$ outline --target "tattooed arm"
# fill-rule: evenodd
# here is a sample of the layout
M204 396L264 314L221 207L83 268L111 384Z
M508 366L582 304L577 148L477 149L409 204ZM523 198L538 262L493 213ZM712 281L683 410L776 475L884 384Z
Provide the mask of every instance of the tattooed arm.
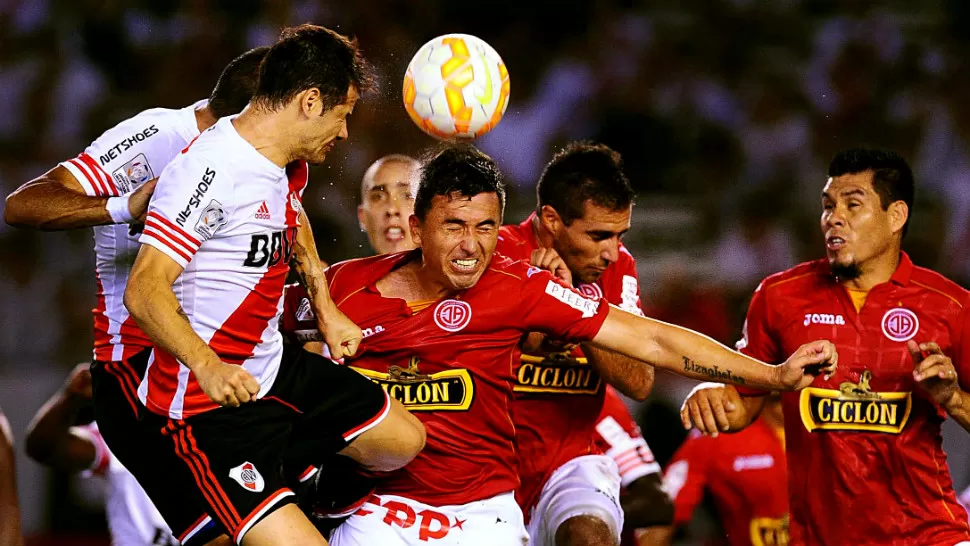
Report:
M172 289L172 285L184 269L166 254L150 245L144 244L140 249L132 269L124 297L124 304L135 321L156 346L173 356L190 369L209 398L220 405L236 406L251 399L259 390L259 385L243 367L223 363L219 357L193 329L186 314L182 309Z
M310 224L305 212L301 210L291 264L307 291L315 314L320 332L324 335L331 357L340 358L354 355L362 338L361 330L337 308L330 295L324 271L326 264L320 260Z
M659 321L626 313L612 306L606 319L592 343L678 374L697 379L745 385L768 390L795 390L807 386L821 370L829 374L838 361L834 346L825 340L801 346L782 366L772 366L734 351L699 333ZM825 367L820 370L813 367Z

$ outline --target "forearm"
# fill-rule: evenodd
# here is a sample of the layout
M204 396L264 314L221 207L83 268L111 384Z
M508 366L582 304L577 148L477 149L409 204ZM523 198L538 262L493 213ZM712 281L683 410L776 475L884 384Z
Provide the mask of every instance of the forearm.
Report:
M195 333L170 286L166 286L163 279L137 279L133 277L129 282L125 294L124 303L135 322L152 341L157 346L176 358L194 372L200 367L221 362L217 354Z
M316 313L320 316L324 316L334 305L329 293L329 290L324 272L326 264L320 260L310 224L305 212L301 211L300 216L300 223L293 249L292 266L300 278L301 282L306 289Z
M107 197L90 196L74 191L54 181L42 177L25 185L7 197L4 212L5 221L10 225L17 227L30 227L46 230L64 230L110 224L115 223L106 209Z
M25 450L29 457L41 463L71 471L89 467L93 461L93 449L86 461L74 461L70 454L71 428L74 424L80 410L88 401L65 392L59 392L42 407L29 426L25 440Z
M20 517L16 483L15 458L12 437L9 432L9 426L4 416L0 412L0 546L21 546L23 543L20 528Z
M769 390L780 388L780 378L776 368L732 350L701 334L684 328L648 318L637 316L612 308L607 320L593 341L596 345L690 378L742 385Z
M663 526L651 527L641 531L637 536L637 546L668 546L671 542L677 529L671 525L669 526Z
M962 390L958 389L954 394L950 402L944 405L945 410L951 418L959 424L970 433L970 393Z
M588 343L583 343L582 348L589 362L606 382L614 387L625 395L637 401L644 401L651 392L654 383L655 371L653 366L644 362L632 359L617 353L598 348Z

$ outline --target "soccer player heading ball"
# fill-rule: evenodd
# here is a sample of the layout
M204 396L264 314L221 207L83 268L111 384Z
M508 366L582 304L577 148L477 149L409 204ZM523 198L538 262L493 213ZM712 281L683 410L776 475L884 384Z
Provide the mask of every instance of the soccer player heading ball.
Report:
M838 154L831 163L821 197L821 230L825 238L826 258L802 264L764 279L753 295L739 349L745 354L770 362L780 362L791 348L818 336L834 340L840 355L839 371L799 393L783 393L789 479L791 544L894 544L904 546L970 544L967 516L956 499L941 443L940 426L947 415L970 431L970 293L937 273L914 265L900 247L912 213L914 182L909 165L895 153L876 150L850 150ZM757 416L767 392L741 388L704 385L693 392L682 408L683 423L709 434L743 428Z

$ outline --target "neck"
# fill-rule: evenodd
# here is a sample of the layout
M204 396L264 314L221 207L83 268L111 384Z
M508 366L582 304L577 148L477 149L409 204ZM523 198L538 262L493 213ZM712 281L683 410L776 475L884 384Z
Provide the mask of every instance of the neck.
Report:
M195 116L198 128L201 133L215 124L219 120L212 111L208 105L195 110Z
M406 301L414 301L435 300L447 295L452 292L444 283L436 280L427 267L422 257L414 259L393 271L378 282L378 288L383 296L400 298Z
M251 105L246 107L241 114L232 121L233 125L241 137L251 144L257 151L281 168L285 166L296 158L292 149L287 144L288 137L287 124L283 118L286 110L269 112Z
M552 248L554 244L554 240L553 235L542 225L538 213L532 219L532 229L538 243L541 248Z
M860 264L860 275L856 278L843 281L839 282L850 290L863 291L869 291L875 286L888 282L898 267L900 262L900 250L898 246L894 246L893 250L884 253L867 261L865 264Z

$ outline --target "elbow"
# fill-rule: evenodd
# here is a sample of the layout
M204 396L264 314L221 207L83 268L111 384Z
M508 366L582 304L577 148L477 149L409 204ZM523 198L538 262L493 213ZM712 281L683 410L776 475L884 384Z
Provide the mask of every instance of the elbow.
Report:
M638 402L644 402L649 396L651 394L654 383L654 372L651 365L642 379L632 386L627 396Z
M143 306L144 300L138 292L137 288L140 284L136 276L132 274L129 278L123 297L123 303L129 314L138 323L142 317Z
M28 219L25 208L18 193L13 193L6 198L4 210L3 214L4 222L11 227L32 227Z
M50 458L53 448L44 436L39 433L37 429L32 428L28 431L24 441L24 449L29 458L41 464L47 464Z

